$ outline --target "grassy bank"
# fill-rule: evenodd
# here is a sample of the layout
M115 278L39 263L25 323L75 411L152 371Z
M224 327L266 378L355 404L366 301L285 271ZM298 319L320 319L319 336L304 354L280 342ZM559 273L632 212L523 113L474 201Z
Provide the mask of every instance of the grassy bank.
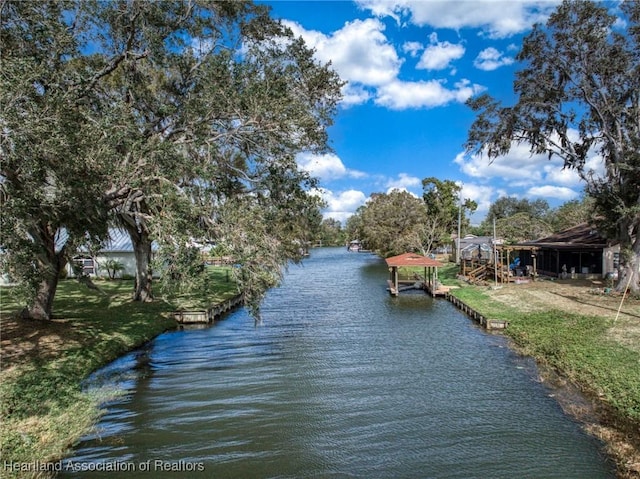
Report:
M607 338L606 332L610 326L609 321L599 316L585 316L554 310L543 312L525 312L494 302L478 288L467 287L454 290L453 294L487 317L509 321L509 326L505 333L520 347L523 352L556 369L569 379L603 400L621 416L632 420L640 424L640 359L637 353Z
M548 366L565 380L576 386L594 403L598 417L597 424L588 425L587 429L606 442L610 453L617 461L621 477L630 478L640 477L640 465L638 461L640 454L640 355L638 351L612 339L610 332L614 322L609 318L595 315L577 314L554 308L550 302L546 311L527 311L517 305L509 306L492 298L487 287L464 285L451 293L488 318L507 320L510 324L505 334L510 337L522 353L534 357L540 365ZM445 282L456 282L450 277Z
M228 280L225 269L213 269L206 293L190 296L174 296L144 304L131 302L132 281L100 281L96 283L100 291L90 290L73 279L61 282L54 307L55 320L46 322L17 319L14 315L18 305L12 302L9 288L1 289L2 327L2 367L0 373L1 458L3 462L30 463L55 461L64 456L71 445L90 429L100 414L99 405L107 398L118 392L102 390L89 393L82 390L81 382L92 372L176 325L169 313L178 307L202 306L202 297L213 303L227 299L235 294L235 285ZM32 477L35 475L8 471L0 465L1 477Z

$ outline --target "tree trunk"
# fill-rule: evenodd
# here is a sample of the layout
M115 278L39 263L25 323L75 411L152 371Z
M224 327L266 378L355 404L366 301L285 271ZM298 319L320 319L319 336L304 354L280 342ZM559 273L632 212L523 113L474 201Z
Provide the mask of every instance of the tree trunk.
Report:
M152 286L152 279L151 258L152 250L151 246L152 242L148 234L144 231L140 232L127 226L127 229L131 239L135 257L136 267L135 283L133 297L133 301L148 302L153 301Z
M38 240L40 240L43 253L36 261L40 270L46 272L43 276L37 287L37 291L32 303L22 311L22 317L26 318L42 320L48 320L52 319L53 307L53 303L57 289L60 273L67 263L65 251L66 247L63 247L61 251L55 252L55 230L49 227L43 227L38 230L40 234L33 236Z
M615 290L619 292L623 292L627 290L634 293L640 293L640 237L636 237L634 241L631 249L626 256L623 263L621 263L619 271L619 279L617 284Z
M32 304L23 310L22 317L26 318L42 320L50 320L52 317L54 299L57 289L59 278L59 269L56 273L47 278L42 280L38 286L37 294Z

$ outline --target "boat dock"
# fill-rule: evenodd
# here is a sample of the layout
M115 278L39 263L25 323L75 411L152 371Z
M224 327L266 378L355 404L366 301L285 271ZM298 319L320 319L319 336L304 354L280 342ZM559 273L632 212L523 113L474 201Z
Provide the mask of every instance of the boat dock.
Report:
M387 280L387 289L391 295L396 296L403 291L414 290L424 290L425 292L433 297L446 297L451 288L447 286L444 286L437 282L435 284L416 274L414 280L398 280L397 288L392 280Z
M181 310L173 312L173 316L176 321L181 324L195 324L210 323L219 319L223 314L244 304L244 298L242 294L240 294L218 304L212 305L205 310Z
M400 292L412 289L423 289L433 296L444 296L446 293L437 278L437 268L443 265L434 259L415 253L406 253L401 255L392 257L385 260L389 268L391 278L387 281L388 289L392 295L397 296ZM410 268L424 268L424 274L420 275ZM400 268L406 268L402 271L409 271L403 279L399 272Z
M424 288L427 293L434 297L447 297L451 288L447 286L442 285L437 282L435 283L435 287L428 282L424 282Z
M405 254L385 259L390 271L390 277L387 281L387 289L392 296L398 296L401 292L414 289L421 289L433 297L442 297L448 300L466 314L487 329L505 329L508 325L508 321L487 318L450 293L451 287L442 285L438 279L437 268L444 265L434 259L413 253L405 253ZM420 275L415 271L416 267L424 268L424 274ZM401 274L399 268L404 268Z

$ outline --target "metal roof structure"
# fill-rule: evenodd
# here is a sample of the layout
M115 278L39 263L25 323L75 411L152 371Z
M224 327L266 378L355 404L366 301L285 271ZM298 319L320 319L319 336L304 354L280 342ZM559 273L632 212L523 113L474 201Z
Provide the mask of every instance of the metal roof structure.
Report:
M109 229L109 240L106 241L101 251L104 252L133 252L133 247L130 236L126 231L119 229L111 228L113 229Z
M434 259L415 253L405 253L400 255L388 258L385 261L389 267L407 267L411 266L424 267L443 267L442 263Z
M588 223L583 223L547 237L538 239L534 241L525 242L512 246L517 247L522 245L531 246L560 249L572 249L576 248L589 249L601 249L608 246L608 241L597 230L594 226Z
M133 253L134 249L131 240L130 235L124 230L116 228L109 228L109 239L106 240L99 251L102 253ZM56 233L56 243L55 241L56 252L60 252L68 240L69 236L67 230L61 227ZM152 241L152 251L158 251L158 245L156 241ZM87 253L86 247L82 246L78 249L78 253L82 254Z

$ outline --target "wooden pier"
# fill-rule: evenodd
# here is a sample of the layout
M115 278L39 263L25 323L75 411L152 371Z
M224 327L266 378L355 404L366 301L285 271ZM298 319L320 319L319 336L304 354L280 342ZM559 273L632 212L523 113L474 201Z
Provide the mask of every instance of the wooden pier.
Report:
M437 281L433 284L428 281L424 281L424 287L425 291L433 297L446 297L449 295L450 287L444 286Z
M181 324L195 324L210 323L219 319L225 313L235 308L244 304L244 298L242 294L239 294L219 304L213 305L205 310L184 310L174 311L173 316L176 321Z
M488 318L478 312L450 293L451 287L442 285L438 279L437 267L443 265L434 259L413 253L405 253L405 254L385 259L390 271L390 277L387 281L387 290L394 296L398 296L400 292L412 289L420 289L424 290L433 297L444 297L486 329L505 329L508 325L508 321ZM424 276L414 271L416 267L424 268ZM404 268L404 275L399 274L400 268Z

